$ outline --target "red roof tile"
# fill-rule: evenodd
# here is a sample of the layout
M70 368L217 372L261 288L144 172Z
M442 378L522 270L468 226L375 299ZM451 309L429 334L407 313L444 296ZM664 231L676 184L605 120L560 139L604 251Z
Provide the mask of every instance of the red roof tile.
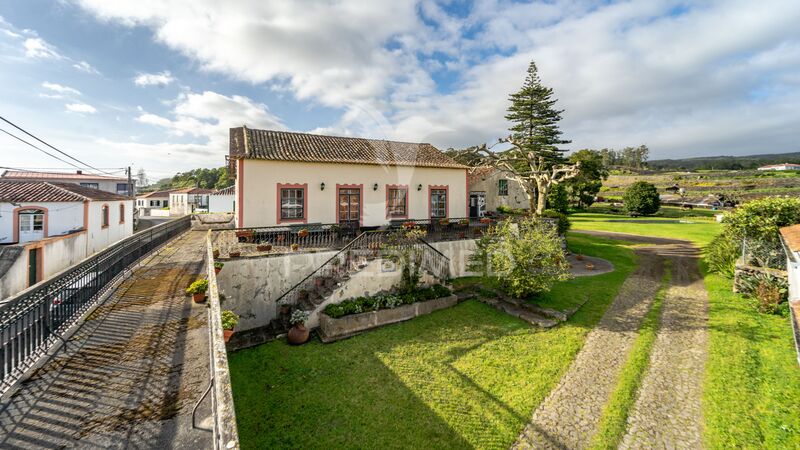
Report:
M72 173L50 172L18 171L6 170L0 178L5 179L15 179L29 181L35 181L40 180L44 181L70 179L79 180L96 180L119 181L123 181L127 182L127 178L121 177L116 177L86 173Z
M81 186L77 184L35 181L8 181L0 179L0 202L82 202L86 200L126 200L129 198L114 193Z

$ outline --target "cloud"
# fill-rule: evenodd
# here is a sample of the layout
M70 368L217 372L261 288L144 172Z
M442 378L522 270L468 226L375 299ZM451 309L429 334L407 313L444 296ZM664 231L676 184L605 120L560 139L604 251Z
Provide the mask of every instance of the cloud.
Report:
M72 67L82 72L93 74L101 74L98 70L86 61L80 61L73 64Z
M171 84L175 79L169 71L164 71L159 73L142 73L135 77L134 82L138 86L165 86Z
M76 89L66 86L55 83L45 82L41 84L44 88L59 94L64 94L81 95L81 92Z
M97 112L96 108L88 104L84 103L71 103L65 105L66 111L82 114L86 113L93 114Z
M37 37L26 38L23 44L26 57L30 58L53 59L62 59L62 56L58 52L55 47L51 45L42 39Z

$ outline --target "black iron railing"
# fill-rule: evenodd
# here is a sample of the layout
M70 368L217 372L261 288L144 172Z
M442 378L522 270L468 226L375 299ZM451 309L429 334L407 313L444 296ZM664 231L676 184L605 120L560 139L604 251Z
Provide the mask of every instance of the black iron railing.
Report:
M63 340L62 334L79 319L82 314L90 308L120 274L131 264L162 244L190 227L190 217L186 216L142 231L120 241L60 273L14 296L0 301L0 395L10 388L21 376L41 358L46 356L47 349L58 340Z
M420 228L426 231L425 241L432 242L468 239L472 239L480 237L483 233L495 220L487 218L482 219L474 218L446 218L444 219L406 220L393 220L390 224L390 228L397 228L415 226Z
M254 255L277 254L300 251L330 249L341 248L356 237L359 232L358 224L299 224L292 225L214 230L213 245L222 257L234 257L239 256Z

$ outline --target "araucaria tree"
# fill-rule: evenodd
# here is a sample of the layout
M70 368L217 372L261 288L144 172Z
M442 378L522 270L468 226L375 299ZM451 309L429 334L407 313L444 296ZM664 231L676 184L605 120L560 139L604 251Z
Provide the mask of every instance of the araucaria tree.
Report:
M567 164L563 155L566 150L558 146L572 142L561 138L562 133L558 126L563 111L555 108L557 100L553 98L553 89L542 85L535 63L531 61L524 84L519 91L510 95L511 104L505 117L513 124L509 129L512 135L499 141L511 143L512 147L506 151L494 152L484 144L464 151L479 156L482 164L490 165L503 172L522 186L528 198L531 210L540 215L546 208L548 193L551 187L563 181L579 175L579 164Z

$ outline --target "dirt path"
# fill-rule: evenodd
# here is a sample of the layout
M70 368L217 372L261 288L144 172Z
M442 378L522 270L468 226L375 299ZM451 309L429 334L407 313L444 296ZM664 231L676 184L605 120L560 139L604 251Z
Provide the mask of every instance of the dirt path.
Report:
M87 319L69 340L67 348L58 353L28 379L0 410L0 448L189 448L196 450L211 447L210 433L191 429L191 411L193 404L202 394L208 383L208 351L205 325L206 311L204 305L194 305L182 290L203 271L204 233L189 231L177 237L143 261L141 265Z
M512 448L518 449L539 448L559 448L578 449L588 447L600 421L605 404L616 386L619 373L637 336L641 322L652 304L663 274L665 260L673 260L673 281L663 307L664 325L658 335L651 362L653 369L647 373L640 397L629 421L630 436L626 436L625 444L628 448L677 447L697 448L700 444L692 445L695 436L699 436L700 412L699 404L705 346L706 305L702 283L697 274L697 250L687 242L614 233L586 232L592 235L650 245L636 249L640 257L638 269L624 282L618 295L596 327L590 332L584 345L564 377L538 408Z

